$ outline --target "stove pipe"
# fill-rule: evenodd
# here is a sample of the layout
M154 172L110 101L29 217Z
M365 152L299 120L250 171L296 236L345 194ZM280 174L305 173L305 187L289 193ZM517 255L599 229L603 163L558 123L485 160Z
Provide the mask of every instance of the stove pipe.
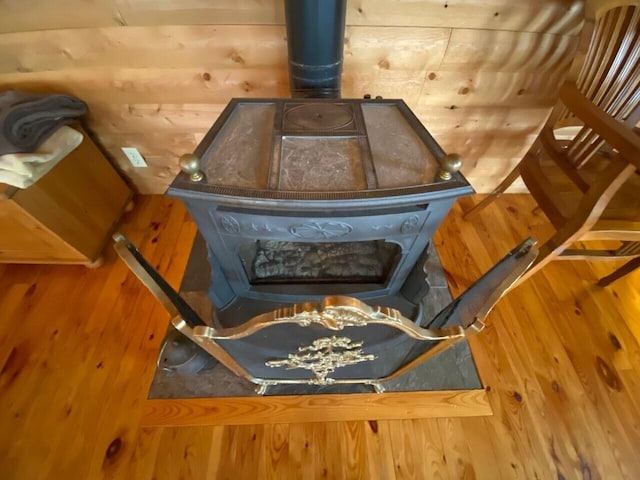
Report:
M346 9L346 0L285 0L285 9L288 45L290 87L291 97L318 98L340 98Z

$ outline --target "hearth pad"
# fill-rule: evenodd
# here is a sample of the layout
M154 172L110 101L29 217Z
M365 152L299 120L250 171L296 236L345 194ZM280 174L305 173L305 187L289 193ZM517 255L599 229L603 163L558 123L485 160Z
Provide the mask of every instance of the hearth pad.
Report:
M450 390L476 390L482 387L467 341L463 340L449 349L439 354L398 378L384 383L385 391L394 392ZM212 367L202 370L197 374L185 374L169 373L162 369L157 369L149 393L149 399L209 398L230 397L256 397L255 385L235 375L223 366L215 363ZM206 246L202 237L198 234L194 243L181 286L180 291L187 302L206 320L211 318L212 307L207 292L210 275L207 258ZM423 302L424 318L431 318L452 300L437 252L433 248L429 255L428 268L431 287ZM281 385L269 387L265 395L312 395L362 393L371 393L371 387L364 385L341 384L320 386L304 385Z

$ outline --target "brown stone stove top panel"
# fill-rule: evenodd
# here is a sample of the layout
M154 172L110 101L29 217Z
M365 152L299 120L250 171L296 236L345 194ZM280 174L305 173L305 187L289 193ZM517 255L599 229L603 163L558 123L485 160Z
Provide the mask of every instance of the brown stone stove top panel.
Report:
M451 180L443 182L436 177L445 153L402 100L318 99L235 99L230 102L196 150L205 179L200 182L192 182L186 174L180 173L171 186L170 192L195 191L233 196L302 199L334 199L362 198L376 192L373 196L396 195L453 189L471 193L471 188L462 175L456 172Z

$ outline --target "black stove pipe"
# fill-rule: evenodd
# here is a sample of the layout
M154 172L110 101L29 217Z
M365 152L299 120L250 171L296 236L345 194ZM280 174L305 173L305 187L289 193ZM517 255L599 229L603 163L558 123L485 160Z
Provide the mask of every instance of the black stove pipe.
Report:
M290 88L292 97L319 98L340 98L346 11L346 0L285 0L285 9L288 45Z

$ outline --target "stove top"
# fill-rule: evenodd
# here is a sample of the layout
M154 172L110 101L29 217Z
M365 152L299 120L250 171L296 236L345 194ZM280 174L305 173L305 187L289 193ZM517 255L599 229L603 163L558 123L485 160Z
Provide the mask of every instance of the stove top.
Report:
M401 197L437 192L440 196L448 190L455 190L456 196L472 193L472 188L451 162L458 160L447 155L402 100L334 99L234 99L228 105L194 153L198 161L197 168L200 180L196 181L186 172L179 174L170 187L169 194L179 195L190 192L201 192L214 195L269 200L350 200Z

